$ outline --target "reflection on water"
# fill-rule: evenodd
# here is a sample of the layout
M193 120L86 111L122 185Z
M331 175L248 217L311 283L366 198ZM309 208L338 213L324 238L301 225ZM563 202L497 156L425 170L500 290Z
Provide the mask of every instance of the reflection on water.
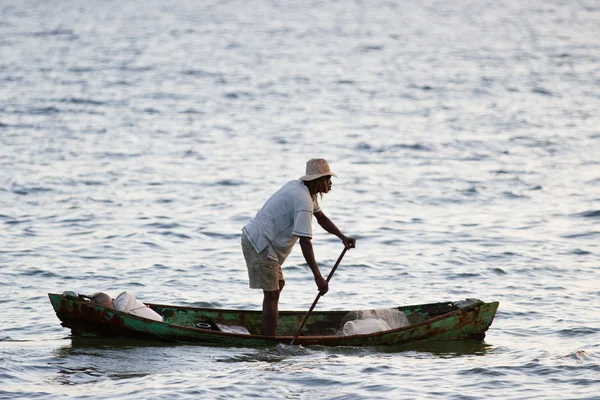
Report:
M307 347L299 346L292 346L280 344L269 348L253 350L217 360L219 362L262 362L275 363L296 357L301 357L310 355L317 356L356 356L360 357L377 356L383 354L403 353L404 356L410 357L414 356L423 357L453 358L465 356L485 356L497 348L482 341L472 340L452 341L426 342L391 346L354 347L342 346L336 347L314 346Z
M171 358L180 352L172 345L159 342L146 342L118 339L73 339L71 345L62 346L54 350L52 354L55 358L50 364L57 368L56 381L62 384L77 384L101 381L106 379L117 380L146 376L168 370L171 366Z
M89 367L63 367L57 371L57 375L54 379L55 382L64 385L73 385L93 383L109 379L114 380L118 380L141 377L151 374L151 372L141 373L125 373L110 371Z
M377 350L386 353L408 352L423 353L427 353L434 357L449 358L467 356L484 356L496 349L493 345L488 344L482 341L472 340L466 340L462 341L448 341L430 342L416 343L394 346L378 348Z
M166 348L176 346L178 345L171 342L167 342L150 340L145 340L122 338L87 338L74 336L70 338L71 342L71 346L65 346L65 348L76 349L112 349L117 350L138 349L144 347L162 347Z
M295 357L300 357L315 353L316 349L320 346L306 348L302 346L294 346L282 344L278 344L271 347L252 349L223 358L217 359L218 362L232 363L241 362L259 362L276 363Z
M66 385L72 385L96 382L108 379L116 380L144 376L154 372L144 362L147 356L147 350L141 350L145 355L141 357L128 351L126 347L119 347L101 345L83 347L63 346L53 352L56 359L49 364L57 368L54 380L58 383Z

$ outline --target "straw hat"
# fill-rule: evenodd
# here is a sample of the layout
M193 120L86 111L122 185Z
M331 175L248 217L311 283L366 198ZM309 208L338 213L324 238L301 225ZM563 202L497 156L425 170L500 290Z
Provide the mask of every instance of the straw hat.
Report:
M306 174L298 179L305 181L309 181L314 180L326 175L334 176L338 176L331 171L327 161L321 158L309 160L306 164Z

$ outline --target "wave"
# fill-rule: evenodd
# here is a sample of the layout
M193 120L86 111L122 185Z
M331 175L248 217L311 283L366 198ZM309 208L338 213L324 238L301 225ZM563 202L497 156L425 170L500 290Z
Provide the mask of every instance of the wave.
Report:
M215 182L212 186L226 186L230 187L235 186L240 186L245 184L245 182L243 181L236 180L230 179L226 179L224 180L220 180Z
M167 231L163 232L149 232L152 233L159 233L160 235L167 236L173 236L182 239L191 239L191 237L187 235L170 231Z
M106 102L88 99L80 98L64 98L59 100L59 102L64 103L82 105L93 105L98 106L107 104Z
M71 38L75 38L79 37L75 34L73 30L69 29L55 29L51 30L34 32L29 33L30 36L35 37L41 37L62 36L67 36Z
M591 218L600 218L600 210L590 210L579 213L573 214L574 217Z
M52 192L54 190L46 187L37 187L33 186L35 187L17 187L11 191L15 194L22 195L26 195L40 193Z
M561 237L569 239L582 238L592 237L595 236L600 235L600 231L589 231L591 232L587 232L572 234L564 235Z
M563 329L557 332L559 335L567 337L576 337L583 336L592 335L596 334L600 332L600 328L592 327L582 326L580 327L576 327Z
M572 250L570 253L570 254L579 255L591 255L594 253L584 250L577 248L579 249Z
M388 146L374 146L365 142L361 142L356 145L355 149L359 151L365 151L375 153L394 152L400 150L406 150L423 151L428 152L435 150L431 147L420 143L405 144L403 143L399 144L395 144Z
M60 277L60 275L52 272L39 269L32 269L30 270L21 272L19 275L24 276L40 276L48 278L51 278Z

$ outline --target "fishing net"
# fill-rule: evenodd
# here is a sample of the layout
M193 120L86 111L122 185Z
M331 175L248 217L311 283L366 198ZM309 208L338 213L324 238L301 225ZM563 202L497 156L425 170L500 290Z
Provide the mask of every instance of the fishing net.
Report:
M397 309L379 309L375 310L365 310L350 312L342 321L342 330L337 334L346 336L362 334L367 334L395 329L406 326L410 324L405 314Z

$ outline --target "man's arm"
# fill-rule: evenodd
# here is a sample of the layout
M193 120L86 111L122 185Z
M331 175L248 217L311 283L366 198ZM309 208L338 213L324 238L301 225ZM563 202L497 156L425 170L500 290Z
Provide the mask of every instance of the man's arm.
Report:
M356 244L356 239L349 237L345 236L329 218L321 211L314 214L320 226L328 232L336 236L341 239L346 249L355 248Z
M323 278L316 262L312 245L311 238L307 237L300 237L299 240L303 255L311 270L314 276L315 281L321 294L324 295L328 290L328 285L327 281Z

